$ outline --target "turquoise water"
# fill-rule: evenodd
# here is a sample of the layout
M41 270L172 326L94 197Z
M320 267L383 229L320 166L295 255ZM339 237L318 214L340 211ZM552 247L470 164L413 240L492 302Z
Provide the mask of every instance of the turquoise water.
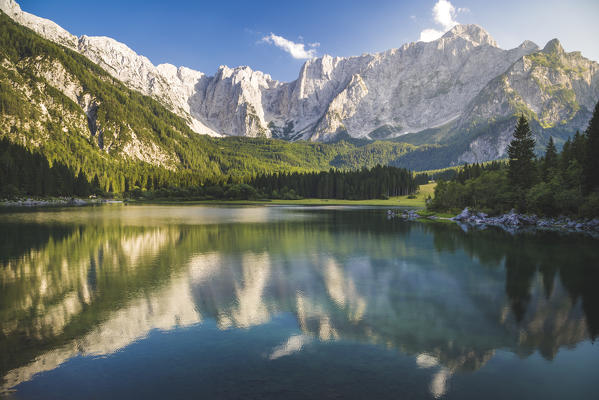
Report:
M29 399L108 398L213 398L218 399L371 398L559 398L594 399L598 390L599 347L593 340L599 332L599 241L585 236L545 232L511 235L495 229L465 233L453 224L429 224L386 219L386 209L325 207L111 206L0 214L0 353L1 397Z

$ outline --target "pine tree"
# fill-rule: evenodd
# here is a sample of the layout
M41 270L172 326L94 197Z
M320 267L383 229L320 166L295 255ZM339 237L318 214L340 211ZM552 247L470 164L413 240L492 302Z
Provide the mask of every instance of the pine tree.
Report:
M542 168L543 178L544 181L548 181L551 179L552 171L558 167L558 154L552 137L550 137L549 142L547 146L545 156L543 162Z
M84 196L84 197L89 195L89 184L87 179L84 173L80 170L75 180L74 185L74 193L79 196Z
M95 174L91 184L91 189L94 195L95 194L99 194L101 191L101 186L99 178L97 174Z
M584 175L585 189L590 192L599 188L599 103L598 101L586 132L586 155L583 166L584 170Z
M516 197L515 199L521 209L524 205L524 191L533 185L535 178L535 166L534 162L535 156L534 154L535 140L526 119L522 114L518 121L513 135L514 139L510 143L507 150L509 158L509 163L508 176L511 187L514 190Z

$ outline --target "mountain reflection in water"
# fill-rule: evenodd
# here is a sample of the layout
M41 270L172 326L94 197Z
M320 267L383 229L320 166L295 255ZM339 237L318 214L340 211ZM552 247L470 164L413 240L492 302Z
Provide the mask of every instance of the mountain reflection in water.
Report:
M413 356L418 369L436 368L428 388L433 397L443 396L450 376L459 371L475 371L485 365L499 348L526 357L537 351L549 361L561 350L596 337L599 331L599 258L596 240L581 236L546 233L512 235L494 230L466 233L452 225L412 223L386 219L383 210L310 209L273 207L224 209L211 207L116 207L109 210L91 209L5 214L0 225L0 317L2 334L0 342L2 386L5 391L57 367L75 356L107 356L145 338L153 330L171 331L213 320L220 330L245 329L266 324L278 315L292 314L301 330L263 355L271 361L299 353L312 343L343 340L375 345Z

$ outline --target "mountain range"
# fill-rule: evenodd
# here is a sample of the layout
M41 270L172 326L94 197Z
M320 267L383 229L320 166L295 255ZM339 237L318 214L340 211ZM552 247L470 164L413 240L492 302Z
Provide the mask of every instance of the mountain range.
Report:
M0 0L0 9L14 21L32 30L44 38L81 54L132 90L151 97L184 120L186 125L196 133L214 136L237 136L274 138L292 141L334 142L341 139L380 140L430 146L420 157L435 158L429 162L421 159L407 165L432 168L464 162L484 161L504 157L517 115L524 114L530 119L540 147L553 135L558 145L578 130L584 130L599 96L599 63L585 58L578 52L565 52L557 39L551 40L541 49L529 40L510 50L501 49L490 35L478 25L457 25L436 41L411 43L380 53L349 57L324 56L306 61L294 82L279 82L264 73L246 66L231 68L222 65L212 77L189 68L165 64L155 66L145 57L137 54L124 44L107 37L74 36L53 22L22 11L14 0ZM37 67L48 82L80 106L90 120L101 106L94 99L94 94L81 88L54 62ZM167 165L177 161L151 143L141 146L129 137L127 154L144 161ZM389 163L397 160L381 158L380 163ZM93 120L89 129L94 130Z

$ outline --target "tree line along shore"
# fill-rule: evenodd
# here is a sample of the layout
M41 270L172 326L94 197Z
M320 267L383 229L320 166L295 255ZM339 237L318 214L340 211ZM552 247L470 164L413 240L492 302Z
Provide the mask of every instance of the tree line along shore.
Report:
M397 205L414 206L426 206L429 212L457 214L467 207L482 214L498 215L513 210L524 213L546 216L568 216L582 218L591 218L599 215L599 106L598 102L586 131L567 140L560 153L551 138L543 156L536 158L534 136L525 117L521 116L517 123L512 140L508 147L508 160L466 165L430 172L414 173L404 168L377 165L373 167L352 170L334 169L323 171L282 172L251 174L241 180L231 178L221 180L169 179L169 171L127 169L125 164L116 189L97 173L92 177L85 174L83 169L75 170L59 161L51 162L43 154L4 139L0 139L0 198L9 199L4 205L79 205L85 203L97 203L107 198L124 199L180 201L294 201L309 204L326 203L330 200L345 201L359 201L376 200L375 205L394 205L384 200L404 197ZM425 199L419 191L419 187L430 182L431 178L435 179L434 197L427 191ZM70 198L94 199L86 202L77 201ZM40 200L26 200L29 196Z
M584 134L577 132L572 139L568 139L559 153L551 138L542 157L535 157L534 149L535 143L534 136L525 117L521 115L516 126L513 139L508 147L509 160L504 163L491 163L484 165L466 165L449 180L440 180L436 186L434 195L428 206L429 210L459 213L465 206L486 214L496 215L514 210L520 213L535 214L543 216L569 216L581 218L591 218L599 216L599 102Z

